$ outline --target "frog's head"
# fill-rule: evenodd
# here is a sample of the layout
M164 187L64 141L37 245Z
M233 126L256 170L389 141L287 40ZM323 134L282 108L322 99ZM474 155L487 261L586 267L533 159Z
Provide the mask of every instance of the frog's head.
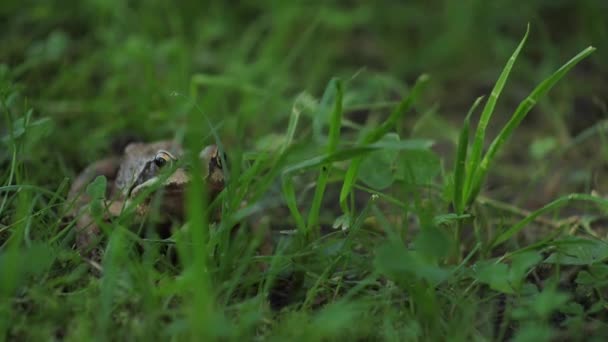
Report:
M166 150L158 150L155 156L146 162L139 172L133 183L127 191L127 197L133 198L146 191L154 192L160 190L162 191L162 202L161 209L168 214L182 214L185 194L188 185L191 181L193 176L189 167L178 158L182 156L175 155ZM201 175L207 186L210 200L214 199L224 187L224 173L222 160L225 159L220 153L216 145L211 145L206 147L200 152L198 157L201 162Z

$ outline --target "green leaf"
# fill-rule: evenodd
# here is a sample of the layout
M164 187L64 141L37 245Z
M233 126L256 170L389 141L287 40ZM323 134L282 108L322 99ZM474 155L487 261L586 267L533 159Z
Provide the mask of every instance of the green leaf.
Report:
M480 262L474 266L475 271L474 276L479 282L489 285L493 289L500 292L512 294L514 291L510 283L509 270L507 265L502 263L488 262Z
M511 285L514 289L520 289L529 270L534 266L539 263L542 259L539 253L535 251L527 251L521 253L515 254L511 259L511 266L509 272L509 281Z
M589 271L584 271L579 272L577 275L575 282L579 285L593 286L597 284L598 284L598 279L592 275Z
M405 182L406 184L418 186L431 184L440 171L441 165L440 159L432 150L408 150L401 153L399 157L399 162L396 166L396 178Z
M589 271L593 276L599 280L607 281L608 279L608 265L601 263L603 264L596 264L592 265L589 267Z
M3 143L7 143L12 139L26 139L24 142L26 143L28 148L50 134L54 127L54 123L49 117L45 117L32 121L33 110L29 109L25 115L16 119L12 124L12 131L4 135L1 139Z
M539 295L534 297L532 302L531 307L538 317L544 318L549 317L549 315L566 303L569 299L569 295L564 293L558 292L550 288L545 288Z
M362 145L365 146L376 142L382 138L385 134L389 132L402 117L412 106L417 99L423 87L428 81L429 77L426 75L421 75L408 95L401 101L397 107L391 114L387 120L378 127L370 131L363 139ZM340 195L340 203L344 211L347 211L346 200L355 184L358 174L361 162L361 158L354 158L346 173Z
M555 334L553 330L549 326L536 324L530 322L526 322L517 332L513 340L515 342L530 342L547 341L551 341Z
M370 187L377 190L382 190L387 188L392 185L395 179L396 166L395 165L398 155L398 151L391 149L382 149L372 152L365 156L361 162L360 168L359 179L364 183ZM380 140L383 141L399 141L399 136L395 133L389 133Z
M545 261L547 263L566 265L591 265L602 262L608 259L608 243L600 240L595 240L579 238L574 238L566 240L569 243L560 244L557 249L557 251L551 254Z
M86 189L86 193L93 199L104 199L105 197L107 182L105 176L97 176L91 183L87 185Z
M408 283L413 279L422 279L428 281L431 285L436 285L442 282L449 276L450 272L429 261L420 254L414 251L408 251L401 243L395 242L388 242L377 249L374 261L375 268L381 273L400 283Z
M329 304L321 309L315 316L311 323L312 325L311 331L314 331L316 338L313 340L339 340L345 330L352 328L353 325L356 325L359 318L360 309L350 303L343 301L338 301Z
M430 227L423 228L413 241L417 252L429 258L429 260L438 261L449 255L453 247L450 240L443 231L433 226L428 226Z

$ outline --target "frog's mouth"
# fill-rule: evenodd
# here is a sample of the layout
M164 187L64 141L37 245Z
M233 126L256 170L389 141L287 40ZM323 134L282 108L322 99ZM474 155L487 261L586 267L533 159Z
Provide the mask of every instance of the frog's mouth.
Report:
M148 192L153 193L158 191L162 191L167 194L180 194L184 192L186 187L190 181L190 176L184 169L178 168L170 176L162 175L153 177L138 185L131 190L131 197L133 198L137 196L141 193Z
M191 178L185 170L178 168L169 176L166 174L153 177L134 187L131 192L130 202L134 204L147 206L156 196L160 196L160 204L160 209L165 215L181 217L183 214L183 209L185 201L185 192Z

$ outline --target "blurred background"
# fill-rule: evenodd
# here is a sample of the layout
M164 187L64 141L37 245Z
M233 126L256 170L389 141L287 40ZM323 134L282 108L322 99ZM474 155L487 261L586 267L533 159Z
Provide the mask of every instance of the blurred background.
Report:
M439 152L449 156L467 110L477 96L488 95L500 72L530 23L530 35L498 104L497 118L490 128L496 132L520 102L541 81L586 46L593 45L599 50L571 71L530 114L512 140L503 159L509 162L495 172L497 184L502 176L527 184L564 169L551 188L544 183L539 203L559 192L577 190L586 191L602 186L596 182L605 166L598 154L606 155L604 144L598 143L607 116L608 68L608 2L601 0L535 0L514 2L510 0L356 1L327 1L318 4L302 1L145 1L82 0L17 1L5 0L0 6L0 76L3 92L18 88L19 100L11 102L11 106L34 107L33 118L41 119L41 134L52 143L38 144L21 158L50 172L33 171L32 177L44 185L52 185L67 174L72 176L86 164L109 152L116 137L134 136L146 140L172 137L184 127L187 113L196 105L217 126L226 146L243 149L261 147L278 132L284 132L295 98L320 98L328 81L336 76L346 80L346 118L360 124L376 121L377 115L386 115L421 73L428 73L432 81L418 106L398 130L406 137L435 138ZM573 184L570 188L555 189L557 184ZM307 135L305 127L299 137Z

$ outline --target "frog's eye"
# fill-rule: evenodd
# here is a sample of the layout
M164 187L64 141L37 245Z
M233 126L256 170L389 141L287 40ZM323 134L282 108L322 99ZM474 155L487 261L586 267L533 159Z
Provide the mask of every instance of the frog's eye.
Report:
M159 151L156 155L154 159L154 162L156 166L160 168L177 159L170 153L166 151Z
M219 153L219 151L217 151L213 157L212 159L216 166L220 169L222 169L222 159Z

